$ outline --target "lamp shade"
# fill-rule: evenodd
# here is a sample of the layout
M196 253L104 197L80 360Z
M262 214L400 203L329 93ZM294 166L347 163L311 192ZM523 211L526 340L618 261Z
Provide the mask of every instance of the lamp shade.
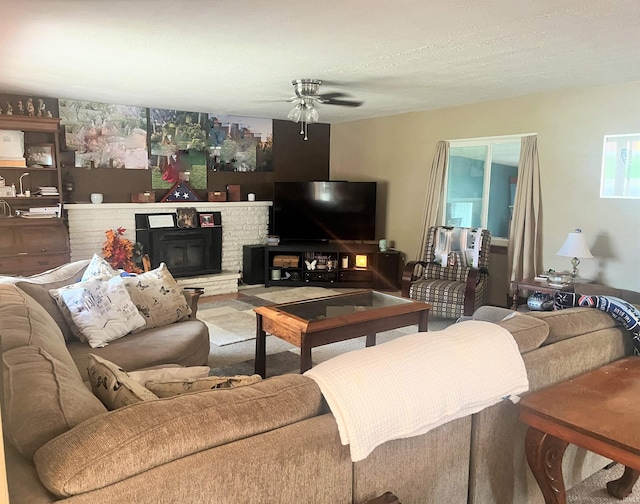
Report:
M585 238L580 229L576 229L575 231L569 233L565 242L557 253L560 256L582 258L594 258L590 251Z

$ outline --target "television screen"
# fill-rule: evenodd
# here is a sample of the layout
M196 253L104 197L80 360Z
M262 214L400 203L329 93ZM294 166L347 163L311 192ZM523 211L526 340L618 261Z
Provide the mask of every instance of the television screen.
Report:
M300 240L375 240L376 182L316 181L318 182L274 182L273 218L273 232L283 240L291 241Z

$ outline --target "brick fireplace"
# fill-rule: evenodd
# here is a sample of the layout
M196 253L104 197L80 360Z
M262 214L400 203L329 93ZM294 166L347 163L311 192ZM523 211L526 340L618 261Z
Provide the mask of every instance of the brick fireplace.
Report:
M157 214L173 212L180 207L195 207L197 211L205 213L220 212L222 223L222 235L221 272L216 274L197 275L178 278L178 283L184 286L205 288L204 295L220 294L237 292L238 284L242 269L242 245L265 244L269 225L269 208L272 202L260 201L258 202L220 202L156 203L137 204L132 203L74 204L64 204L68 217L71 260L90 259L94 253L101 255L102 244L105 239L105 230L121 227L126 228L125 237L136 242L136 214Z

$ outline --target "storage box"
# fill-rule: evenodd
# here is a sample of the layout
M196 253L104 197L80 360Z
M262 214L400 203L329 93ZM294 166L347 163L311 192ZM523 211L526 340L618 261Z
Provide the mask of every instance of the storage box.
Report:
M276 267L291 268L295 268L299 267L299 256L293 255L276 255L273 259L273 266Z
M156 201L155 196L155 191L148 191L147 192L137 193L132 193L131 198L131 203L153 203Z
M211 192L208 192L208 201L213 202L227 201L227 196L226 192L222 191L215 191Z
M236 202L240 201L240 185L227 185L227 187L228 201L232 201Z

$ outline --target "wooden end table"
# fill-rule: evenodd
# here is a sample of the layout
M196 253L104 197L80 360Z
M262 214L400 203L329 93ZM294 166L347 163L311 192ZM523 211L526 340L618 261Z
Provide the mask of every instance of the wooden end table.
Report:
M562 472L562 458L567 445L571 443L609 458L626 466L622 478L606 484L608 493L620 500L630 494L640 474L640 430L637 425L640 418L640 357L636 356L622 359L567 381L549 387L523 397L520 403L520 420L529 425L525 440L525 449L527 460L544 496L546 504L566 504L566 494Z
M561 287L551 286L547 280L537 280L533 278L527 278L517 281L511 282L511 285L513 293L511 310L517 310L518 306L518 297L520 290L527 290L535 292L539 292L549 294L552 296L557 292L573 292L574 288L571 284L566 284Z
M374 291L360 291L315 299L255 308L257 325L256 342L255 373L265 377L266 371L266 332L301 348L300 373L312 368L311 350L315 347L359 337L366 336L366 346L373 346L376 342L376 333L416 324L421 332L427 331L429 304Z

